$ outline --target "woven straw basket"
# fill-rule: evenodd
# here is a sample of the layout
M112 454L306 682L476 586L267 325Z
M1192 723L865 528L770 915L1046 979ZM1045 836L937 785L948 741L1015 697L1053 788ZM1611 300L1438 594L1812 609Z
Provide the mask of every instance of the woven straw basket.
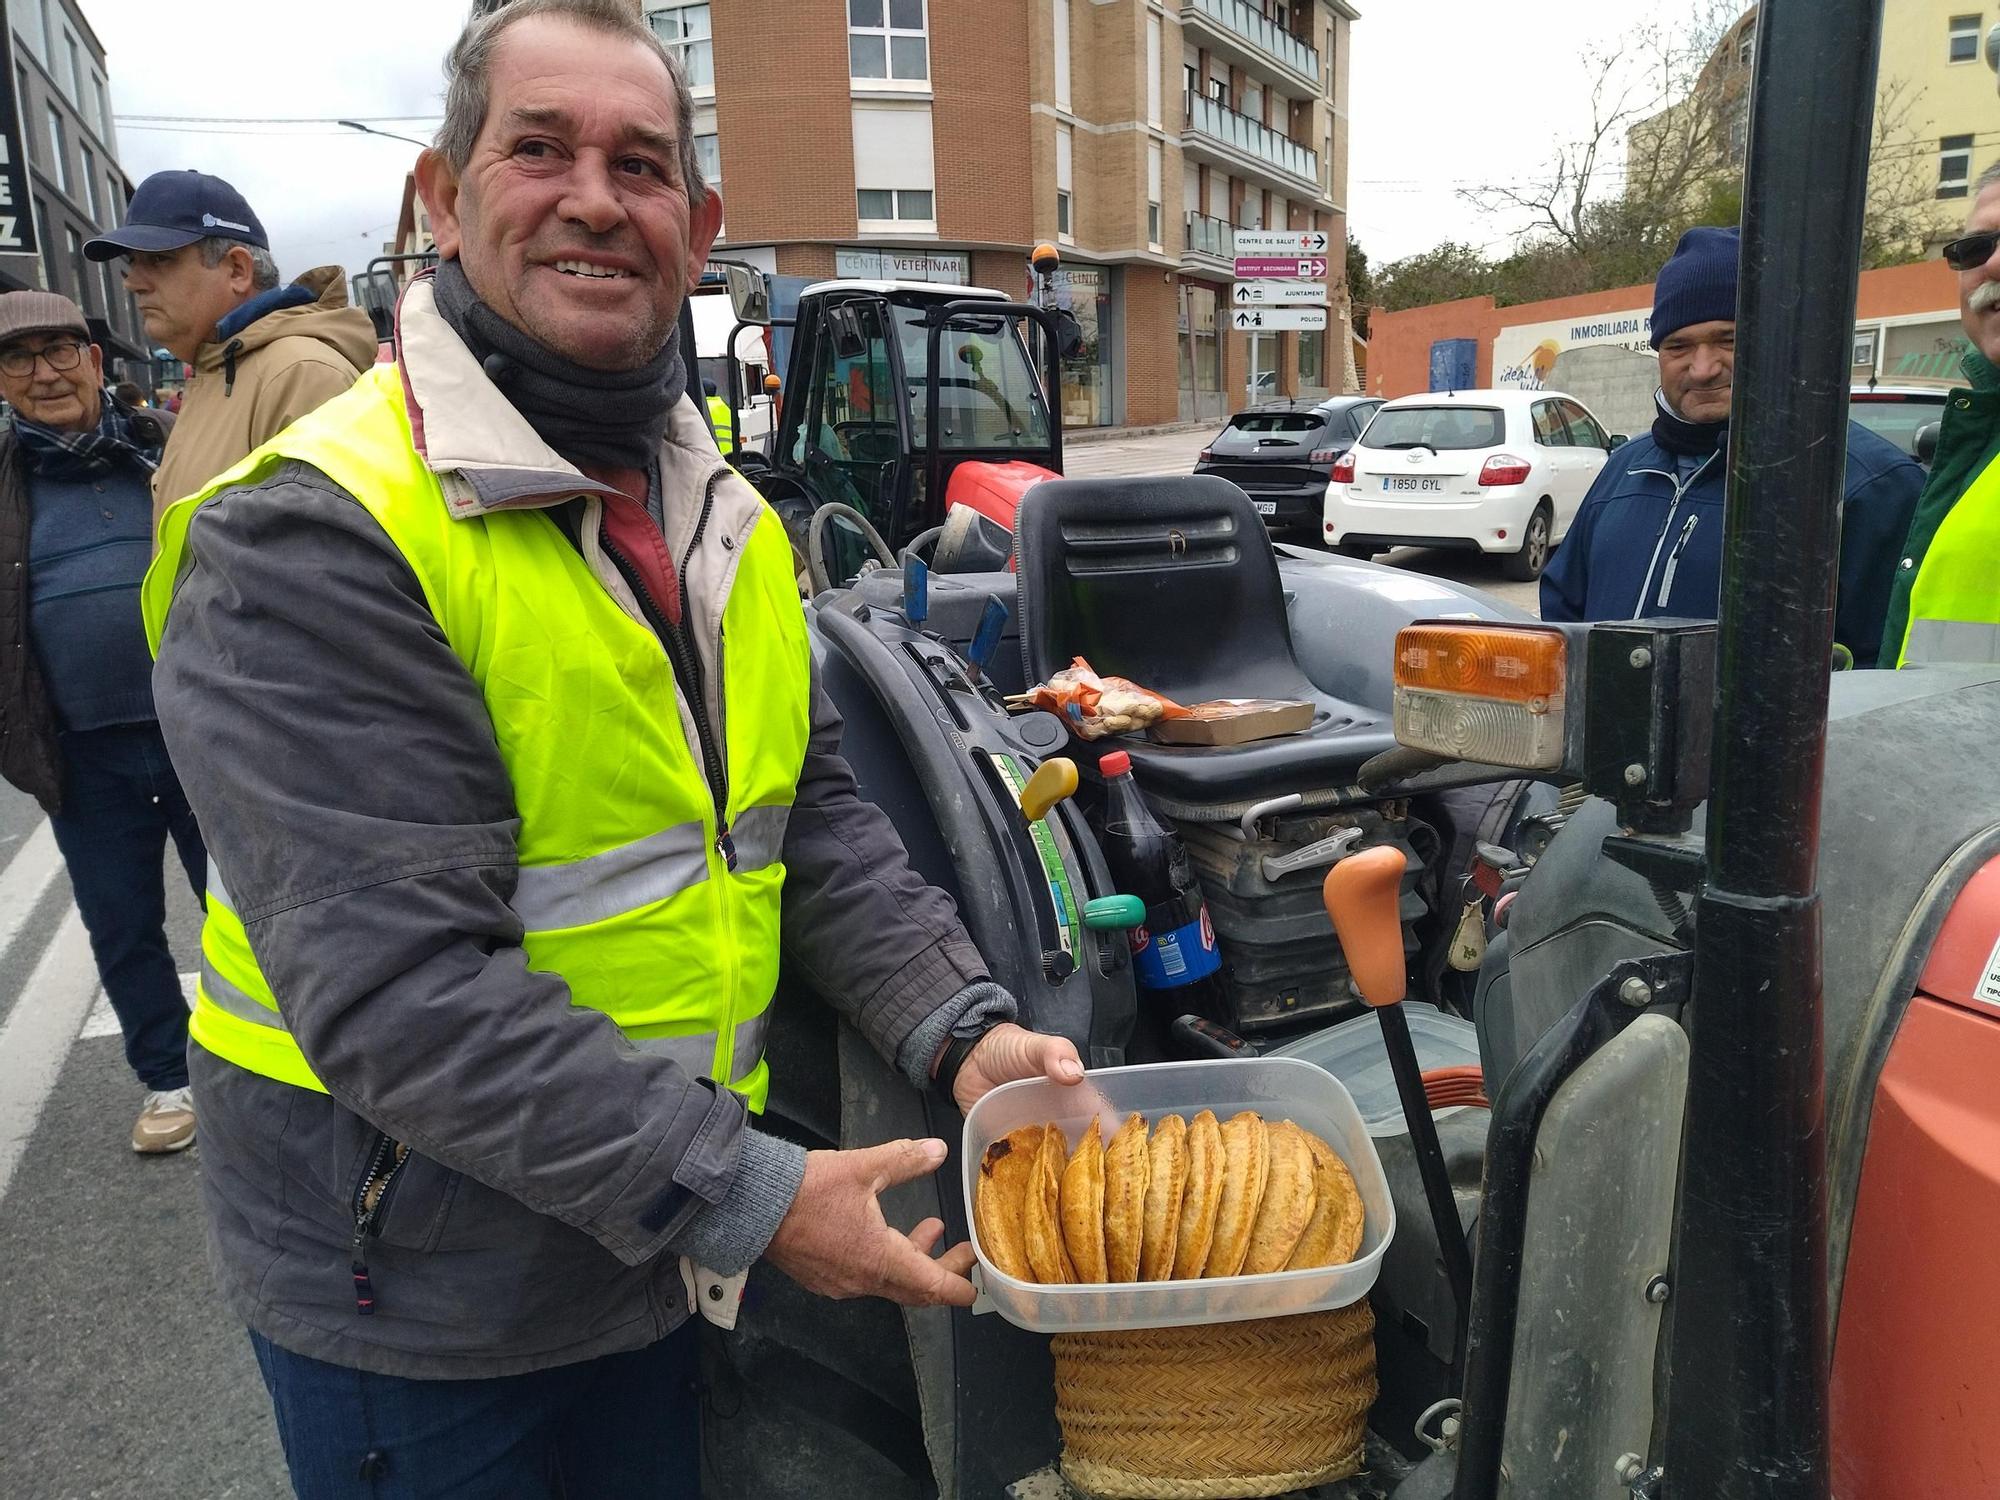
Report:
M1057 1414L1065 1440L1061 1471L1074 1487L1103 1500L1210 1500L1277 1495L1351 1475L1360 1467L1366 1416L1377 1392L1372 1314L1365 1300L1351 1307L1295 1316L1222 1324L1062 1335L1052 1339Z

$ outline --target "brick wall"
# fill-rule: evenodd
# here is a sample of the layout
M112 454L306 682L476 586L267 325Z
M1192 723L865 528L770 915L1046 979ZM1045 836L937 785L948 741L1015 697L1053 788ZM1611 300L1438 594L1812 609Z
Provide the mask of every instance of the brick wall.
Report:
M764 6L720 3L711 7L717 123L721 143L727 226L732 243L851 239L857 228L845 5L787 5L781 48L773 50L772 13ZM798 170L802 156L809 154L812 171ZM959 7L934 4L940 14Z
M1156 267L1133 264L1124 273L1123 361L1126 373L1126 422L1131 425L1149 425L1175 421L1178 410L1178 286L1175 276Z
M821 244L789 244L778 246L775 251L777 273L786 276L802 276L817 280L831 279L835 273L835 251L832 246Z
M932 0L929 9L933 93L932 130L938 227L941 238L1030 244L1036 227L1035 164L1039 156L1030 135L1043 134L1041 118L1030 114L1031 58L1030 0ZM1049 133L1049 213L1053 230L1053 134ZM1039 31L1046 35L1051 6L1033 7L1042 17ZM1072 67L1082 72L1080 57Z

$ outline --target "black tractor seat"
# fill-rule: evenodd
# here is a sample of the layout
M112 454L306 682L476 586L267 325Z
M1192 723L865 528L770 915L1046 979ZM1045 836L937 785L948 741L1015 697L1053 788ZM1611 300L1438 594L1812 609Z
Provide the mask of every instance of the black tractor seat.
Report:
M1020 636L1026 682L1043 682L1081 655L1101 674L1120 676L1185 704L1224 698L1304 699L1315 706L1312 726L1296 735L1223 747L1159 745L1140 734L1099 742L1102 747L1127 749L1143 786L1188 803L1226 803L1348 785L1364 762L1396 744L1389 719L1373 710L1323 693L1305 676L1294 653L1277 563L1265 528L1245 493L1220 477L1190 475L1048 481L1028 492L1017 516L1016 550L1020 597Z

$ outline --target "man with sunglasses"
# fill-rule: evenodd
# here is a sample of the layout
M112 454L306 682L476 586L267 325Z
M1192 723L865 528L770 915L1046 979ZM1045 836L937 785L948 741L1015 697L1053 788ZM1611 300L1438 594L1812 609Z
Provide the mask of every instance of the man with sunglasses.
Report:
M2000 662L2000 161L1979 177L1965 235L1944 245L1941 255L1958 274L1962 324L1971 346L1961 365L1970 384L1950 392L1930 477L1921 496L1895 576L1880 658L1885 667L1930 662Z
M172 420L163 413L129 407L104 390L101 354L76 303L50 292L20 291L0 296L0 392L14 413L0 433L0 774L47 810L106 991L123 1031L127 1061L148 1093L130 1137L133 1150L147 1154L180 1151L194 1142L195 1120L188 1085L188 1013L164 929L163 854L169 837L197 894L205 884L206 856L193 814L170 765L155 714L138 589L151 555L151 483Z

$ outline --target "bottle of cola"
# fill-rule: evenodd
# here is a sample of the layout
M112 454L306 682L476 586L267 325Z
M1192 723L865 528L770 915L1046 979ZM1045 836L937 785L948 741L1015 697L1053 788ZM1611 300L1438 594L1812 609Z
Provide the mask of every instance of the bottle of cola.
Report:
M1100 757L1099 768L1105 779L1105 798L1100 831L1103 853L1120 893L1138 897L1146 907L1145 923L1128 933L1138 985L1153 998L1165 1021L1188 1011L1228 1025L1234 1020L1220 973L1220 956L1212 923L1183 842L1155 817L1133 779L1129 754L1115 750Z

